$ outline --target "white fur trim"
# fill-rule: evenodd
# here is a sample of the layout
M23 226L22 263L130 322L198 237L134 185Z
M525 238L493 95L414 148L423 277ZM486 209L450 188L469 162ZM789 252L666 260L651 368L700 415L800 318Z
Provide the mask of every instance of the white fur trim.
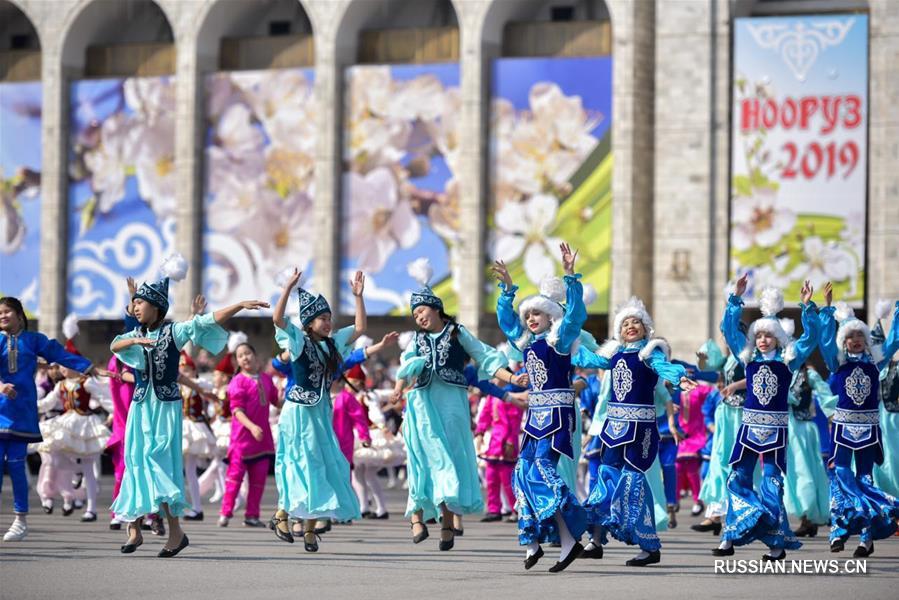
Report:
M564 315L564 310L561 305L550 298L540 294L536 294L528 297L521 301L518 309L519 317L524 325L526 321L526 316L530 310L537 310L549 316L551 321L556 321L561 319Z
M854 311L847 303L842 301L837 303L836 302L834 316L837 322L841 323L850 319L855 318Z
M879 299L876 304L874 312L877 320L881 320L886 319L889 315L893 304L890 300L884 299Z
M646 336L652 338L654 329L654 323L645 306L642 300L633 296L618 308L613 321L613 336L620 341L620 332L621 326L624 320L630 317L636 317L642 322L646 330Z
M651 338L643 348L638 353L640 359L643 361L647 360L655 349L661 349L665 355L666 360L670 360L671 354L670 344L663 338L657 337L655 338Z
M433 268L428 258L424 257L421 257L408 264L407 269L408 274L421 285L424 286L428 285L433 275Z
M354 345L354 349L359 349L366 348L370 346L374 343L374 340L368 336L362 335L356 341Z
M415 333L412 331L405 331L400 333L398 340L398 345L401 350L405 351L414 338Z
M248 341L248 336L243 332L235 331L229 333L227 344L228 352L233 354L236 350L238 346Z
M783 309L784 301L783 293L780 289L769 287L763 290L759 299L759 306L761 311L764 316L775 316Z
M788 337L793 338L795 333L795 320L788 318L780 318L779 322L782 328Z
M555 277L545 277L540 283L539 289L541 295L561 304L565 301L567 293L567 287L565 283L561 278Z
M794 342L790 342L786 348L783 354L784 359L785 363L789 364L796 358L797 354L796 348Z
M603 343L599 348L596 353L600 356L609 359L617 353L621 346L621 343L616 339L611 339Z
M62 330L66 340L71 340L80 332L78 316L74 313L71 313L66 316L62 324Z
M185 258L179 253L173 253L164 259L160 269L162 276L167 277L173 281L182 281L186 276L189 265Z
M858 331L862 332L865 337L866 349L869 353L874 347L870 330L867 324L856 318L850 318L841 322L836 336L837 346L840 351L845 351L845 343L846 339L851 332Z
M740 353L740 358L745 365L752 360L756 347L755 338L758 331L765 331L770 333L776 338L779 349L787 349L791 343L791 339L786 333L783 328L780 321L775 318L767 317L763 317L753 322L748 329L746 336L746 345Z

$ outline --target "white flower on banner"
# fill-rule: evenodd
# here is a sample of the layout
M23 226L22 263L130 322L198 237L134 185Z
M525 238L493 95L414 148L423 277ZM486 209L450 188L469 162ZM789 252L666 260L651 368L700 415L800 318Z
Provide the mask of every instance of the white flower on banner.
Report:
M158 220L174 215L175 209L176 177L174 140L175 142L174 114L170 113L157 119L153 124L138 128L135 134L140 141L135 159L135 167L139 193L142 199L149 204Z
M349 70L348 93L351 119L356 119L368 114L384 117L389 114L395 84L394 83L389 66L371 67L356 67Z
M222 113L221 118L216 125L213 142L218 146L233 160L237 162L250 158L259 154L265 142L263 134L252 124L252 114L246 105L241 103L237 103L232 105Z
M451 173L455 176L459 171L459 122L461 118L462 106L461 94L458 88L446 88L441 104L441 112L438 119L427 124L428 129L435 146L443 156Z
M387 168L381 166L364 176L354 172L346 172L344 182L349 198L349 233L347 242L349 255L357 260L357 268L372 273L379 273L396 248L410 248L418 242L420 237L420 225L407 199L400 196L395 175Z
M389 100L387 117L394 119L408 121L419 119L426 121L434 121L444 113L444 87L438 78L432 75L423 75L409 81L399 82L393 82L396 91Z
M132 163L137 142L133 120L122 113L115 113L102 122L100 129L100 143L93 149L84 154L85 165L91 174L91 187L97 198L99 212L107 213L124 197L128 166Z
M405 156L408 143L412 133L412 126L408 121L394 120L385 120L373 118L365 118L352 124L349 129L346 148L354 170L365 173L380 167L391 166L400 162Z
M855 287L854 281L858 272L858 266L856 258L839 244L834 242L825 243L819 236L806 237L803 243L804 261L794 269L789 278L793 280L809 280L814 287L819 288L829 281L842 282L851 278L853 282L852 287Z
M791 210L777 206L776 191L771 189L756 189L753 196L746 198L739 198L733 204L732 227L731 239L735 250L744 251L756 245L763 247L772 247L794 228L796 220L796 214Z
M159 119L173 120L176 105L175 88L168 79L154 78L128 78L124 84L124 96L126 104L136 115L138 119L150 127L154 127Z
M548 236L548 230L553 225L559 205L558 199L551 195L542 194L531 197L521 204L507 204L495 213L496 238L493 250L494 258L507 262L511 262L523 254L525 274L532 283L538 284L546 277L553 275L556 269L555 257L561 240Z
M26 231L26 225L22 216L14 205L12 195L4 193L0 197L0 254L11 254L16 252L20 249L25 237Z

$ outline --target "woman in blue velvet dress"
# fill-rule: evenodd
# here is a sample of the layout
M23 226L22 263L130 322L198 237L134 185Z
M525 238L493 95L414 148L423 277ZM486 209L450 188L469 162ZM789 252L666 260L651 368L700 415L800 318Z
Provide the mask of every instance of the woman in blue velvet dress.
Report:
M728 507L720 546L713 551L714 556L729 556L734 554L734 547L760 540L771 549L763 556L763 560L783 560L787 549L798 549L802 545L790 528L783 498L784 474L786 470L789 411L788 397L794 372L800 368L817 345L819 323L815 304L811 300L813 289L806 281L801 290L803 334L795 343L791 342L776 315L783 307L783 292L772 288L765 289L759 298L763 317L753 322L745 335L740 329L740 319L748 278L746 274L737 281L735 292L730 295L721 328L732 353L745 366L747 387L741 425L729 459L732 469L727 481ZM763 475L756 489L753 484L753 474L760 456L763 460Z
M687 376L683 366L670 362L670 350L665 339L654 337L653 321L641 300L633 297L617 310L613 323L614 338L606 342L585 366L607 370L611 389L600 434L602 460L598 479L593 485L585 505L593 535L582 556L593 558L602 558L602 544L606 542L606 532L629 545L638 545L642 552L626 562L626 566L646 566L660 562L661 544L657 533L656 494L665 495L659 485L653 491L653 483L662 483L659 477L650 475L657 464L659 440L657 417L661 405L670 405L670 396L666 393L658 407L656 389L661 378L684 392L692 390L696 386Z
M529 380L528 405L524 428L524 441L513 475L513 486L519 518L519 543L527 547L524 565L526 570L532 568L543 555L541 542L557 542L561 544L560 558L550 569L551 573L563 571L584 550L578 541L586 529L587 515L570 486L559 471L559 460L563 455L574 460L574 444L580 444L580 439L574 439L580 417L572 382L572 346L578 339L587 316L582 286L574 270L576 255L563 243L562 260L565 270L564 284L554 277L541 283L541 293L524 299L516 312L513 307L516 289L503 262L498 261L493 268L502 289L497 305L497 316L500 327L510 343L523 354ZM563 284L566 303L561 305Z
M821 350L831 375L829 380L831 388L838 397L836 409L832 418L832 454L830 460L830 515L831 521L830 540L832 553L842 551L849 536L860 535L860 543L854 553L854 557L867 557L874 552L874 540L886 538L896 532L899 515L899 499L875 486L872 474L874 465L884 463L883 443L880 419L881 387L879 383L880 373L899 347L899 303L896 304L891 331L881 347L874 346L868 325L853 316L852 308L844 307L838 329L831 301L830 284L825 290L827 305L821 312Z

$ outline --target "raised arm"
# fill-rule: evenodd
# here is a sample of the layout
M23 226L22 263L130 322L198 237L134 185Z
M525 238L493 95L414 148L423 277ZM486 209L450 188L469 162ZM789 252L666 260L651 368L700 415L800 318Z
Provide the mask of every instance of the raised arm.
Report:
M560 247L562 260L565 273L564 279L566 284L566 309L559 331L559 339L556 343L556 349L562 353L568 353L575 341L579 338L583 325L586 321L587 317L586 307L583 300L583 287L579 280L581 275L575 273L574 269L578 251L572 252L567 243L562 243Z
M246 300L218 310L213 313L213 317L216 323L221 324L234 316L243 310L256 310L270 307L269 303L258 300Z
M824 288L825 307L821 308L818 315L819 326L818 329L818 334L820 352L828 369L831 373L835 372L839 366L838 361L838 354L839 350L836 343L837 325L834 314L836 309L832 305L832 286L829 281Z
M497 260L491 268L498 281L501 292L497 301L497 316L499 327L510 343L514 346L524 333L524 327L514 308L515 295L518 289L514 284L506 266L503 261Z
M882 368L888 364L892 357L899 348L899 301L897 301L895 307L890 330L882 347L884 358L878 366Z
M355 302L355 312L354 331L350 341L355 340L365 332L367 328L367 315L363 298L365 278L362 271L357 271L350 283Z
M302 273L295 268L283 287L281 296L275 306L272 317L274 325L281 330L286 329L287 322L285 321L284 316L290 293L300 280Z
M802 302L801 306L802 312L803 335L795 343L796 356L788 363L789 368L795 372L805 363L818 344L820 333L820 324L815 303L811 300L814 289L807 280L801 292Z

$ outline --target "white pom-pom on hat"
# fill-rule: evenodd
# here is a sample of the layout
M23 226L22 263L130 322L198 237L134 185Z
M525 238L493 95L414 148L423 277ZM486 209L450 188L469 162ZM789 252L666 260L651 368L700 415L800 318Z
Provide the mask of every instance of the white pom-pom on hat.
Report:
M890 300L884 299L880 299L876 302L874 313L877 320L881 320L886 319L889 315L893 304Z
M544 277L540 283L540 294L559 304L563 303L566 298L566 286L563 280L557 277Z
M66 340L71 340L80 332L78 316L74 313L70 313L64 318L62 325L62 330Z
M780 318L779 322L783 330L788 337L794 337L795 331L795 320L788 318Z
M854 309L845 302L840 301L835 304L836 309L834 313L834 318L840 323L855 318Z
M180 281L185 278L188 270L188 262L181 254L176 252L165 258L161 266L160 271L163 277L167 277L171 280L176 281Z
M409 345L413 341L415 334L413 331L404 331L399 334L398 341L398 345L400 349L404 351Z
M227 346L228 352L233 354L240 345L244 343L248 342L248 336L243 332L236 331L232 332L229 332L229 338L228 336Z
M759 306L762 314L767 317L771 317L775 316L783 309L784 303L784 298L783 293L780 289L769 287L763 290L759 299Z
M583 299L584 305L588 307L594 303L598 299L598 295L594 287L590 284L583 284Z
M408 264L407 269L408 274L421 285L424 286L428 285L433 275L433 268L429 259L425 257L421 257Z

